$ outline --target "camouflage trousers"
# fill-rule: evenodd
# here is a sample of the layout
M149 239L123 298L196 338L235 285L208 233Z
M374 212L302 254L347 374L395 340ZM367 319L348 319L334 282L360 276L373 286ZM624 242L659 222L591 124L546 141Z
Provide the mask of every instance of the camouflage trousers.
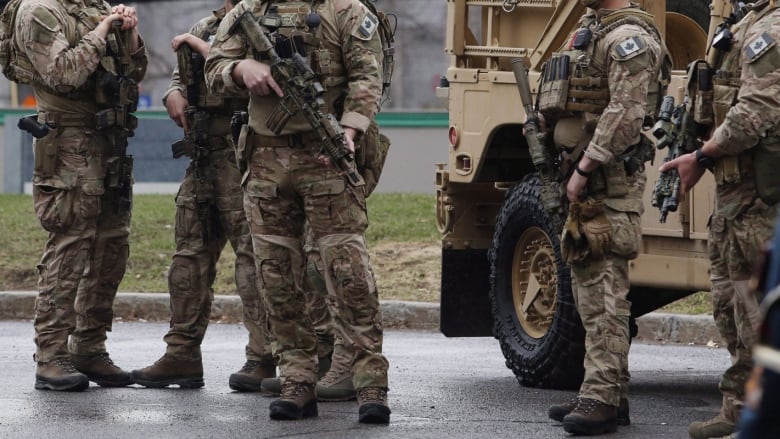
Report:
M249 340L245 350L247 360L273 363L266 311L258 288L251 237L243 206L243 196L241 192L241 175L238 169L233 148L224 148L213 151L196 163L191 161L176 197L175 239L176 251L172 259L168 278L171 312L171 328L164 338L169 356L181 358L201 358L200 346L208 326L213 298L213 285L217 271L217 262L228 241L235 253L234 277L237 291L242 301L244 325L249 333Z
M603 259L587 259L581 263L572 264L573 294L576 306L586 333L585 338L584 378L578 396L599 400L613 406L618 406L620 398L628 398L628 354L630 342L629 322L631 303L627 299L630 286L628 276L628 260L635 258L640 245L639 214L614 211L608 208L606 213L611 229L611 239L610 250Z
M732 364L722 375L719 385L723 398L722 412L728 419L736 420L744 398L744 386L751 372L753 363L751 351L756 339L756 329L760 321L760 315L756 293L749 287L749 279L757 263L757 259L763 244L773 237L776 210L758 202L752 208L732 220L728 220L716 211L710 219L709 241L708 248L711 265L711 275L713 310L714 320L731 356Z
M41 261L37 267L39 292L36 300L34 322L36 351L35 358L37 362L46 362L71 354L94 355L106 352L105 341L112 326L114 301L118 286L124 275L129 254L128 240L131 215L129 208L120 208L118 189L111 186L107 178L109 165L113 158L104 153L110 149L108 139L81 128L61 128L36 141L36 151L41 151L41 142L55 142L57 154L53 175L45 175L36 171L33 178L33 199L36 216L49 235Z
M387 387L388 362L381 353L383 333L378 297L363 236L368 222L363 189L350 186L338 170L329 165L324 165L318 154L321 147L313 142L304 146L281 146L281 142L290 138L283 136L271 140L257 136L246 141L253 146L245 188L244 205L250 224L261 291L268 310L275 355L279 362L282 379L313 384L317 379L317 340L303 290L305 263L302 245L305 222L310 228L321 255L326 288L334 294L336 330L346 346L354 346L355 356L352 368L356 388L372 386Z

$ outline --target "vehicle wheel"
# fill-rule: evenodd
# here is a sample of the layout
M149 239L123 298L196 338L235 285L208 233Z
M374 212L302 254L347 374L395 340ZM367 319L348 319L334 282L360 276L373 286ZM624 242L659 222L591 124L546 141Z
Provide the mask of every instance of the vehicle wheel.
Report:
M675 12L686 16L694 20L702 29L706 31L709 29L710 17L710 0L667 0L666 12Z
M541 183L536 173L527 176L507 193L502 209L499 214L489 255L491 288L490 297L494 323L493 334L499 341L507 365L514 373L519 383L524 386L561 389L578 389L583 379L584 331L572 297L570 271L561 259L559 231L554 230L549 217L541 204L539 193Z

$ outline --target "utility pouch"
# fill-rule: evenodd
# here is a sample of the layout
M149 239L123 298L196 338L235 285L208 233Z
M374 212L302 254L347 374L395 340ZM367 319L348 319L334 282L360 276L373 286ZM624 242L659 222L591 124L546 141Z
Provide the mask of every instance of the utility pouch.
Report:
M184 156L192 157L194 148L193 144L185 139L174 142L171 146L173 159L177 159Z
M769 205L773 205L780 201L780 174L777 169L780 169L780 138L772 138L756 146L753 156L753 164L755 176L755 182L758 194L762 201Z
M56 169L58 146L56 129L51 129L47 135L41 138L36 138L33 142L34 164L34 174L43 178L49 178L53 176Z
M726 115L732 106L736 103L738 91L738 87L724 84L725 85L714 84L713 105L713 109L714 125L717 126L721 124L725 119Z
M693 117L694 121L703 125L712 125L714 120L713 111L713 73L705 61L701 61L697 63L697 74L696 83L697 89Z
M616 198L625 196L628 192L628 181L625 169L623 163L609 163L602 166L601 167L606 187L606 194L608 198Z
M718 160L713 169L714 178L717 185L738 183L742 180L741 175L739 157L737 156L724 156Z

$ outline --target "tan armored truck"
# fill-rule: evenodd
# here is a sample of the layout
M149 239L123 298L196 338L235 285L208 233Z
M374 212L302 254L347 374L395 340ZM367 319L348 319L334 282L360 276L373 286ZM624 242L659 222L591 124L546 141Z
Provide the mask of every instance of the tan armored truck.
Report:
M570 273L560 256L559 230L555 230L539 198L540 180L521 130L526 117L512 66L512 59L522 58L529 67L530 90L535 93L541 66L560 46L586 10L578 0L447 0L447 25L446 52L452 61L436 93L449 102L449 163L437 165L435 176L437 225L442 234L441 332L448 337L492 335L498 339L507 364L522 385L551 388L578 388L583 375L584 332L572 299ZM658 209L651 206L650 198L665 151L657 151L655 160L648 164L641 255L630 263L632 319L642 315L698 291L710 290L706 220L713 208L714 182L709 174L661 223ZM687 82L685 68L691 61L703 58L709 37L732 11L730 0L647 0L637 2L655 16L673 60L673 78L667 92L681 102Z

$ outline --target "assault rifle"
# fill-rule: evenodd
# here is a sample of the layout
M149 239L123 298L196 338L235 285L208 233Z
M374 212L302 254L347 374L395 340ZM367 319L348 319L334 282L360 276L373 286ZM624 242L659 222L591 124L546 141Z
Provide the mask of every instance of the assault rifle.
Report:
M513 71L527 119L523 126L524 136L528 145L533 165L538 172L542 181L541 192L541 201L548 213L556 231L561 231L563 227L563 219L565 215L560 187L558 167L548 149L540 140L539 134L540 130L540 122L533 104L528 76L528 70L522 58L515 58L511 60Z
M109 133L112 143L111 155L117 157L108 163L108 188L118 189L118 198L114 207L115 212L123 212L131 210L132 196L132 179L133 157L127 154L128 138L133 136L138 120L133 114L137 109L138 95L138 84L130 75L132 64L130 45L131 31L121 31L122 22L117 20L112 23L112 28L107 40L108 50L114 55L116 62L116 74L105 70L99 71L96 100L99 105L111 107L96 112L96 130L105 130Z
M658 116L658 120L652 130L652 134L656 139L656 148L660 150L667 147L668 151L662 163L668 162L686 153L694 151L702 145L698 125L694 121L689 108L690 104L687 96L682 104L675 106L674 96L664 96ZM674 168L660 174L654 188L651 201L652 205L660 210L660 222L665 223L668 213L677 211L679 201L678 194L680 187L680 177L678 171Z
M189 128L183 139L172 144L173 157L178 158L185 155L190 158L194 171L194 191L197 217L201 225L202 242L207 243L218 232L212 227L214 215L214 202L211 187L207 182L202 167L202 161L209 153L208 132L210 114L197 106L200 100L200 87L204 79L204 66L205 60L201 54L193 50L188 44L184 43L177 50L177 60L179 71L179 82L186 87L186 96L188 104L185 113Z
M291 117L299 112L303 114L309 124L319 137L324 151L330 159L346 176L352 186L362 186L366 184L355 166L354 158L347 145L345 132L333 114L326 111L323 96L325 89L316 79L315 75L305 58L294 50L289 58L283 58L278 55L265 32L250 11L246 11L230 26L229 33L234 35L240 28L257 56L264 55L270 59L272 77L283 89L284 95L280 103L267 117L265 124L274 134L279 134Z
M208 147L208 133L209 113L198 108L198 103L200 99L200 86L203 76L203 69L205 61L202 55L193 51L189 44L183 43L177 50L177 60L179 71L179 82L186 87L186 96L188 103L185 113L189 127L189 131L185 132L185 138L172 144L173 158L178 158L185 155L197 161L201 147Z

